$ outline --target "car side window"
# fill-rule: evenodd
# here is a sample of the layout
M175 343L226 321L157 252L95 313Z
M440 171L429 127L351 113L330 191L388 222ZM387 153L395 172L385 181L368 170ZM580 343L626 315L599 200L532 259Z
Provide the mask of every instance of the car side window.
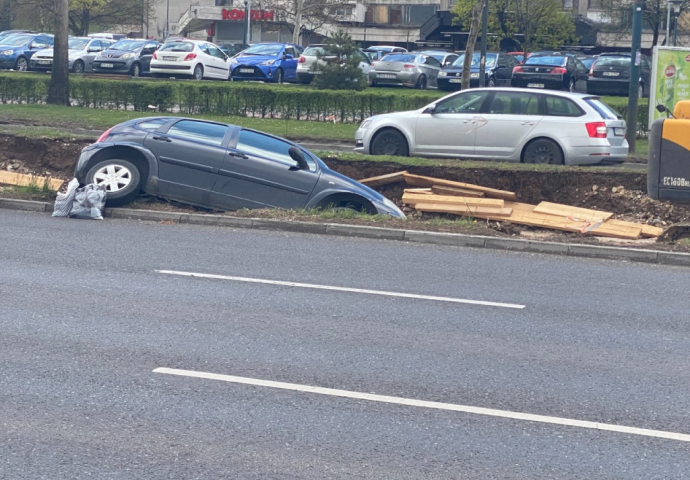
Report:
M214 46L210 45L208 45L208 50L210 54L211 55L218 58L223 59L224 59L224 56L220 50Z
M530 115L539 115L539 99L538 95L533 93L513 92L499 92L495 94L489 109L488 113L495 114Z
M288 54L293 56L294 58L295 56L295 52L294 48L290 47L286 47L284 52L286 56Z
M481 109L490 92L484 91L482 92L468 92L459 94L441 101L436 104L435 113L447 113L470 114L480 112Z
M172 136L178 136L183 138L217 146L221 146L228 127L224 125L210 123L191 120L181 120L170 127L167 133Z
M545 105L546 115L553 116L578 117L583 115L584 113L574 102L567 98L563 97L548 96L544 99Z
M437 67L441 68L441 64L438 60L431 56L429 56L425 59L424 63L431 66Z
M236 149L247 153L269 159L286 165L291 167L297 164L289 155L289 150L292 145L277 138L266 135L254 131L242 129L240 133ZM316 171L316 165L312 157L305 152L305 157L311 171Z

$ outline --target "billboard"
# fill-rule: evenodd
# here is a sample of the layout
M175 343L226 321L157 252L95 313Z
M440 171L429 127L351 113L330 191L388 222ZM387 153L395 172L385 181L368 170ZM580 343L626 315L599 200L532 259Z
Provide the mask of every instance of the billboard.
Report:
M660 118L665 118L665 113L658 112L655 107L659 104L663 104L672 111L677 101L690 99L690 48L672 47L654 47L653 56L652 76L649 103L649 122L650 128L653 121Z

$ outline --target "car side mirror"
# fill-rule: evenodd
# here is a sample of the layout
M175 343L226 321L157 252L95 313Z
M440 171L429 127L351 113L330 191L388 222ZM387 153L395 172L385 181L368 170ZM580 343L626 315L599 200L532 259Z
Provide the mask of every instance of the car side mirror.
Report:
M284 59L289 60L287 59L292 59L295 57L291 54L285 54L284 57Z
M309 166L303 153L298 147L291 146L288 151L290 156L298 165L299 169L304 170L308 170Z
M94 48L89 48L88 51L90 53L94 53L103 51L101 50L103 49L96 47L92 47Z
M421 113L425 114L429 114L433 115L436 111L436 104L433 104L429 106Z
M31 44L31 49L44 49L48 47L44 44L43 44L33 43L35 44Z

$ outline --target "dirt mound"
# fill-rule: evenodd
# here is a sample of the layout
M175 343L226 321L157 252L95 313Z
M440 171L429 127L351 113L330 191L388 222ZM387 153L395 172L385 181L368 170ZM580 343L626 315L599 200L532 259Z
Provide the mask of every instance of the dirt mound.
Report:
M50 139L37 139L5 134L0 134L0 170L8 170L23 173L45 176L51 176L55 178L68 179L73 176L75 165L80 153L81 149L92 142L88 140L78 140L70 141Z

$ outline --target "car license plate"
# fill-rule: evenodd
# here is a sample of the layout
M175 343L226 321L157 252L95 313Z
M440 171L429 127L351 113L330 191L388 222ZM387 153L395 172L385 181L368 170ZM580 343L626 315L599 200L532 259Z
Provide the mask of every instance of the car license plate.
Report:
M621 127L618 127L614 128L614 135L617 136L625 136L626 133L626 129Z
M176 61L177 59L177 57L173 56L163 56L162 59L166 61Z
M620 72L603 72L603 75L606 76L620 76Z
M451 78L453 79L449 79L449 83L462 83L462 79L458 78Z
M239 71L241 72L239 73L254 73L254 69L241 68Z
M377 74L377 78L392 79L393 79L397 78L395 74Z
M48 65L52 64L52 61L50 60L40 60L39 59L38 64L43 65Z
M470 78L479 78L479 73L471 73L470 76Z
M545 84L541 83L528 83L527 86L529 88L544 88L545 86Z
M111 63L102 63L101 62L100 67L105 68L112 68L115 66Z

